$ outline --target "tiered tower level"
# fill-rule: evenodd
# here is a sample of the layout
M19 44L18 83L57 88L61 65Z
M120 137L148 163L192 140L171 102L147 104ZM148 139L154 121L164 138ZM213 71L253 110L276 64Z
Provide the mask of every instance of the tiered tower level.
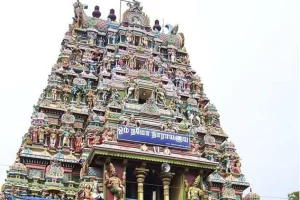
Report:
M116 22L115 10L111 9L107 19L101 19L101 13L97 5L92 17L87 16L84 11L86 6L78 1L74 5L74 20L64 37L60 55L49 76L47 85L34 108L31 125L23 140L15 162L9 169L6 181L2 188L2 198L21 199L49 198L54 199L94 199L117 200L133 199L144 200L167 200L242 199L242 193L249 185L241 171L241 162L233 144L227 141L228 137L220 126L219 115L215 107L205 95L201 79L191 67L188 54L184 45L185 39L183 33L178 32L178 26L166 25L168 33L163 32L158 20L155 20L155 25L151 28L149 18L138 1L133 0L123 14L121 23Z

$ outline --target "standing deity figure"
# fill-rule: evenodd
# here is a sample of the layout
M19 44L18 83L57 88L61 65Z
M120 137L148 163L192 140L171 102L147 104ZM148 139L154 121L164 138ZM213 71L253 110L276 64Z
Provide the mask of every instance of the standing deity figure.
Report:
M104 141L114 141L115 139L115 131L110 128L112 127L106 127L104 133L103 132L103 137Z
M142 43L145 49L146 48L148 47L148 37L147 36L143 36L142 39Z
M68 127L65 127L61 134L62 134L63 139L62 142L62 146L66 146L69 147L70 145L70 139L74 133L74 131L71 127L67 126Z
M52 100L55 101L57 100L57 94L58 90L54 87L55 88L52 88L51 92L52 96Z
M116 200L123 200L123 196L125 191L126 178L126 174L124 171L123 176L121 181L121 179L117 177L117 173L115 168L113 164L111 162L109 165L109 171L106 171L105 169L105 181L104 183L111 192L115 197Z
M31 135L31 139L33 143L37 143L38 141L38 128L34 126L31 126L29 130L29 131Z
M111 35L112 44L116 44L117 42L117 34L115 33Z
M125 82L127 93L126 97L127 99L130 98L135 99L136 97L137 87L137 83L134 82L136 81L132 78L130 78L125 81Z
M87 94L87 104L89 109L93 109L92 108L94 105L94 96L95 96L92 90L90 88Z
M119 100L120 96L119 91L116 89L114 89L111 96L112 100L117 101Z
M204 196L204 192L199 188L200 180L200 174L195 180L193 184L190 187L188 184L187 180L185 180L185 183L187 195L187 200L199 200Z
M104 45L104 41L105 42L103 38L101 36L98 40L100 48L101 47L105 46Z
M71 92L71 87L69 81L67 81L67 82L64 86L62 90L64 94L63 96L64 102L65 103L69 102L68 101L68 97Z
M79 47L78 43L72 50L72 52L70 58L71 64L74 64L81 63L82 56L83 54L80 48Z
M75 144L74 143L75 148L75 152L79 152L81 150L82 144L82 138L83 140L82 135L81 129L78 129L76 133Z
M157 102L162 104L165 105L165 98L164 89L162 85L163 84L159 84L156 89L156 100Z
M136 56L133 52L129 52L131 53L127 56L128 58L127 65L128 65L130 69L136 69Z
M146 63L147 68L151 75L154 71L155 73L154 64L154 60L153 55L149 55L151 56L147 58Z
M46 131L44 127L40 126L38 130L38 135L39 141L40 143L44 143L44 139Z
M171 55L171 62L174 63L176 62L176 54L175 50L172 50L171 53L170 57Z
M50 135L50 146L51 148L55 148L57 136L57 132L58 132L56 128L56 125L50 125L52 126L51 128L47 127L46 129L47 131Z
M126 41L130 44L132 44L133 40L133 35L131 31L128 31L126 34Z
M228 155L225 155L225 156L222 162L222 170L226 173L230 173L231 172L230 165L230 160Z
M78 107L81 103L81 92L78 92L76 95L76 103Z

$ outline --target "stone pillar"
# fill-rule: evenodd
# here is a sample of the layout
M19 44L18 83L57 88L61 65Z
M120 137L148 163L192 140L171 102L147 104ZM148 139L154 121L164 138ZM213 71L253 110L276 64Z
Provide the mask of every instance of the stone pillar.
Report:
M137 180L137 192L138 200L144 200L144 181L147 174L149 170L144 168L137 168L135 169L135 173Z
M176 174L168 172L164 172L160 174L161 179L163 184L163 188L164 200L168 200L170 199L169 192L169 186L173 177Z

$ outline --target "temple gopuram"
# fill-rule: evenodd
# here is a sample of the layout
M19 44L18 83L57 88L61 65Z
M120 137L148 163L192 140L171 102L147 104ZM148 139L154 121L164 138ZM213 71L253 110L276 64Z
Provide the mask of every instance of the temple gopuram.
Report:
M243 191L250 187L241 170L241 161L233 143L229 142L228 136L221 127L219 116L216 108L205 95L201 79L191 67L183 33L179 32L179 26L168 24L163 28L157 19L152 26L139 1L127 2L128 7L122 16L120 23L116 22L115 10L111 9L107 18L101 18L100 7L96 5L91 17L85 14L86 5L78 1L74 3L74 14L73 21L65 35L61 44L61 52L48 77L48 83L34 108L29 128L23 139L14 164L7 170L7 178L2 187L0 199L19 199L32 200L36 199L129 200L243 200ZM244 198L260 200L258 195L251 193Z

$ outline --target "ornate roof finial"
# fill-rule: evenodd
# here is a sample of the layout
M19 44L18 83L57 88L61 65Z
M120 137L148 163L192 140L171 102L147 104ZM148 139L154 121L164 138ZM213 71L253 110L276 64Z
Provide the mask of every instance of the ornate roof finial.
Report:
M94 10L92 14L92 16L96 18L100 18L101 14L102 13L98 10L100 9L99 6L96 5Z
M132 2L128 2L127 5L128 7L129 5L129 11L132 12L136 12L141 13L143 9L143 7L142 7L140 2L136 0L132 0Z
M159 23L159 20L155 20L155 23L153 27L153 30L161 31L161 27Z
M109 13L108 17L111 21L115 21L116 19L115 10L114 9L110 9L110 15Z

